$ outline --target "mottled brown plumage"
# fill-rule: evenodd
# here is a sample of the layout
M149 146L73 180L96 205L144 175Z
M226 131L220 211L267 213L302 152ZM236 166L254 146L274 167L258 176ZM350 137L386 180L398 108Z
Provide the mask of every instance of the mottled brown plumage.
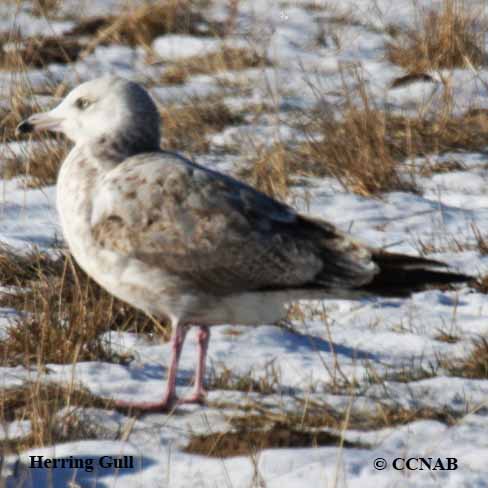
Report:
M299 215L290 208L261 194L250 187L219 173L213 172L175 155L162 152L132 157L116 168L104 179L93 202L98 214L92 220L92 231L96 241L108 249L131 254L150 266L159 266L190 286L219 295L225 295L265 289L304 288L314 284L329 288L340 286L346 288L360 285L370 280L376 269L371 262L369 252L329 224ZM114 195L109 201L107 194Z

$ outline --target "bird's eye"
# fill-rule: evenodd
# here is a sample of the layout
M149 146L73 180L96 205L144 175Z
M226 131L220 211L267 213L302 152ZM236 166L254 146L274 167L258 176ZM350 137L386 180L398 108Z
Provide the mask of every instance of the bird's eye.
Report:
M78 109L83 110L87 108L90 104L91 103L87 98L81 97L75 101L75 105Z

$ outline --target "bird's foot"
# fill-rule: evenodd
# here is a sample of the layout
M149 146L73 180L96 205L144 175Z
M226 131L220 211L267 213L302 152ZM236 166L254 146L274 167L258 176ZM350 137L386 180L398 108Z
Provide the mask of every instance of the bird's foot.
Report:
M178 400L178 404L190 404L192 403L203 404L206 402L207 392L206 390L202 388L195 391L187 397L182 398Z
M156 413L161 413L168 412L174 409L174 408L177 403L177 399L175 395L171 397L163 398L163 400L158 402L137 402L115 401L114 403L115 409L120 411L127 412Z

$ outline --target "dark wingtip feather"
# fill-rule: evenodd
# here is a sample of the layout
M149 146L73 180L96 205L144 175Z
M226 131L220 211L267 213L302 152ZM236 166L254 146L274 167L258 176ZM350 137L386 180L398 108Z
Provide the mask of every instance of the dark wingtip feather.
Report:
M447 264L441 262L423 258L399 254L380 252L374 252L372 258L379 268L379 272L370 283L360 288L367 292L385 296L408 296L412 293L435 287L444 287L453 284L465 283L474 280L473 277L462 273L452 272L445 270L439 270L434 268L448 268Z

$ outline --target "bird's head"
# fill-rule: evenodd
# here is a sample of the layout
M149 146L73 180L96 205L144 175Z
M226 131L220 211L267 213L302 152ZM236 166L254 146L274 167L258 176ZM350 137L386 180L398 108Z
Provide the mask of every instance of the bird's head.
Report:
M83 83L72 90L59 105L47 112L35 114L19 124L17 128L17 133L24 133L45 130L63 133L71 140L77 144L88 144L92 145L112 143L116 140L120 143L131 148L128 154L159 149L160 137L160 117L159 112L153 100L146 90L138 84L115 76L106 76Z

